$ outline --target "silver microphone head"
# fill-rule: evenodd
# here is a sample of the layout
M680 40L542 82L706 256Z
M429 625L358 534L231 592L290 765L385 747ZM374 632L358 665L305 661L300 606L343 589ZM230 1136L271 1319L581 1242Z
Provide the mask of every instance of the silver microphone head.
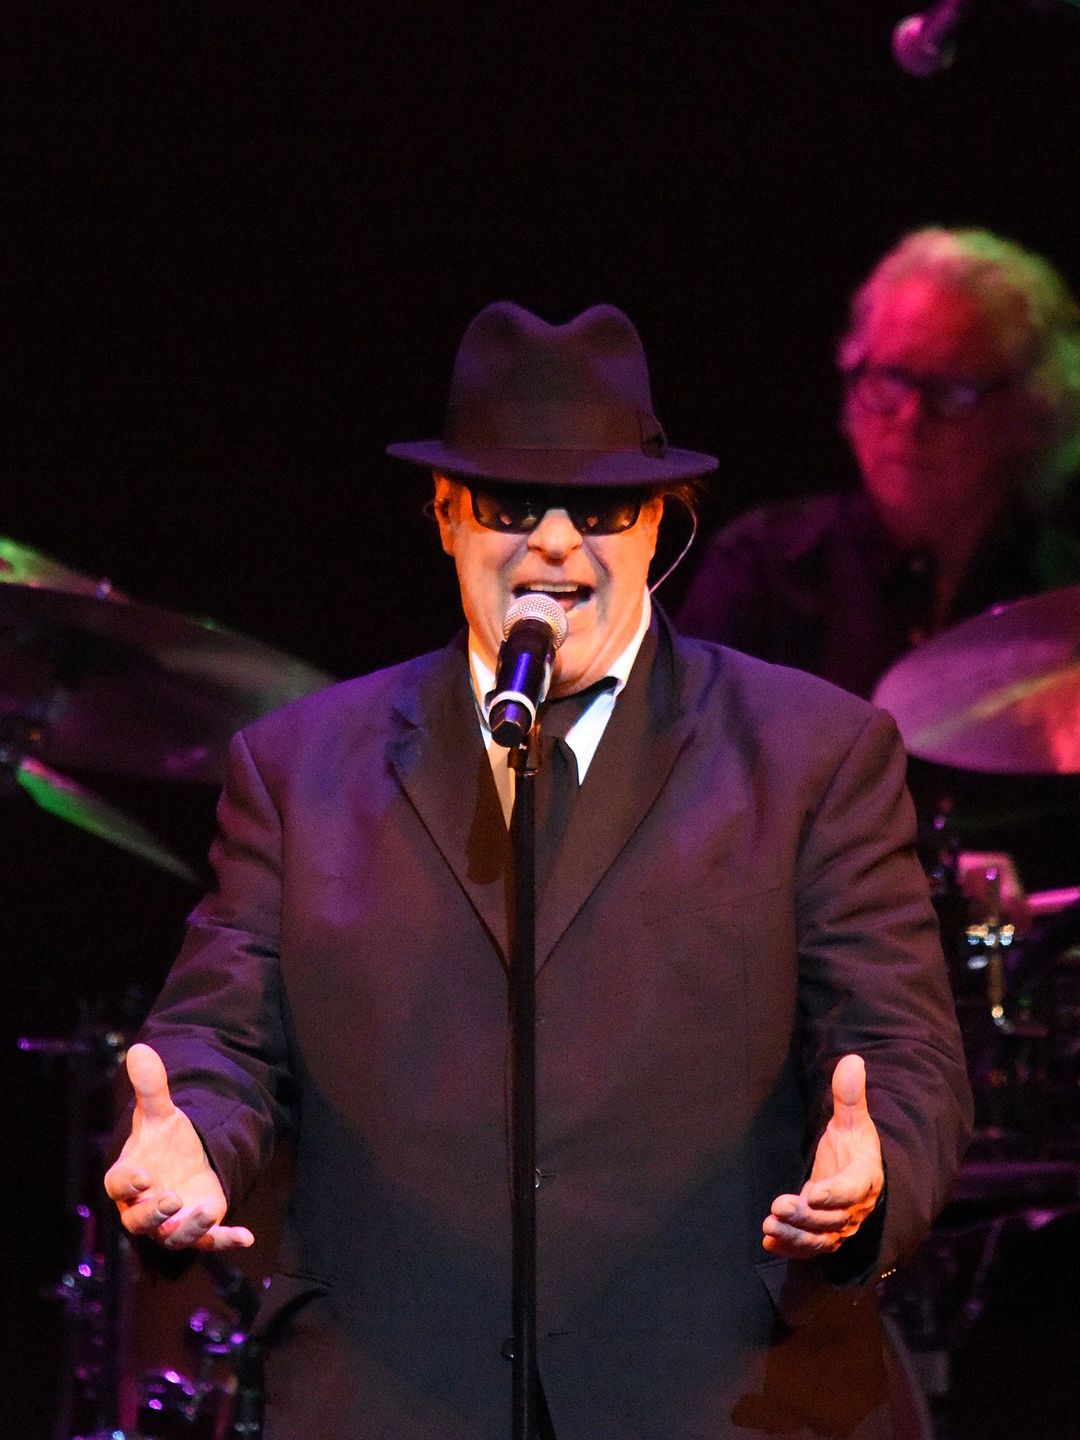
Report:
M504 639L508 638L514 625L525 619L537 619L546 623L553 632L553 645L557 651L568 635L568 622L562 606L549 595L536 592L530 592L521 596L510 605L504 618L503 633Z

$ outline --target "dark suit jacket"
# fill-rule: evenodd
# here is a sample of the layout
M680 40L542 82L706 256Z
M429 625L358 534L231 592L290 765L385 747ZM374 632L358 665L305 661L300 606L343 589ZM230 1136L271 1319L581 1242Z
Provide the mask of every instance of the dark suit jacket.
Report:
M636 666L588 772L538 917L539 1321L541 1374L559 1440L716 1440L726 1436L886 1434L873 1280L917 1244L946 1195L965 1137L968 1083L924 880L915 860L902 754L889 718L823 683L711 645L674 639L662 625L654 664ZM262 720L234 741L214 855L219 884L194 913L184 950L147 1029L232 1198L249 1186L281 1129L293 1130L296 1156L286 1247L267 1293L258 1328L274 1338L267 1383L269 1440L502 1440L509 1428L510 1231L507 1132L506 838L459 643L440 653L328 690ZM761 1249L761 1223L775 1194L800 1188L824 1110L834 1060L850 1049L864 1054L886 1156L888 1199L870 1274L841 1289L825 1266L777 1262Z

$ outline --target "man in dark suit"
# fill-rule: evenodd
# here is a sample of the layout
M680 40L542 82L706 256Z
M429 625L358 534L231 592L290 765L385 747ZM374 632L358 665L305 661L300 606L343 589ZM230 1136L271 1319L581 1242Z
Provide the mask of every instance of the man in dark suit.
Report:
M547 840L537 916L538 1320L542 1434L564 1440L697 1440L770 1435L891 1435L875 1282L916 1246L945 1198L967 1134L969 1089L925 882L915 859L902 751L889 718L825 683L674 635L645 584L666 499L715 465L710 457L669 447L653 412L641 341L621 311L598 306L557 328L505 303L476 316L460 345L443 439L391 448L435 473L434 516L457 571L469 631L440 652L326 691L262 720L234 740L214 851L217 885L195 911L183 951L128 1066L136 1097L132 1133L106 1181L130 1232L174 1249L246 1246L253 1236L224 1218L287 1131L296 1162L285 1240L255 1328L268 1342L266 1435L272 1440L495 1440L508 1432L511 1230L507 1143L507 818L514 794L504 752L491 743L485 708L508 606L525 592L546 591L566 613L569 635L556 656L549 704L607 680L566 736L579 783L562 837Z

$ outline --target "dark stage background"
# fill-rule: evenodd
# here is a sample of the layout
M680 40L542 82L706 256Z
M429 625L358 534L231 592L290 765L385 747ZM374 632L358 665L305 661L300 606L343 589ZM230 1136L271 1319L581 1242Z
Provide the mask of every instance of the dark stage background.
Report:
M556 321L604 299L632 315L650 353L658 410L673 441L722 458L705 521L718 524L750 504L827 487L846 472L830 353L849 288L902 230L927 222L986 224L1042 251L1080 284L1080 10L982 0L961 35L956 68L931 82L902 75L888 51L901 0L737 0L710 6L584 3L535 7L365 3L164 6L143 0L5 6L2 234L7 438L0 532L157 605L211 617L343 676L392 662L442 641L456 625L455 589L422 511L426 482L382 457L386 442L437 434L453 352L467 319L486 301L509 297ZM197 892L8 796L1 802L4 876L2 1062L7 1164L4 1354L16 1377L4 1409L6 1434L44 1438L56 1380L57 1307L38 1297L72 1259L62 1203L65 1067L14 1053L17 1034L68 1032L82 999L117 1017L129 987L153 994ZM212 792L92 778L198 864L210 839Z

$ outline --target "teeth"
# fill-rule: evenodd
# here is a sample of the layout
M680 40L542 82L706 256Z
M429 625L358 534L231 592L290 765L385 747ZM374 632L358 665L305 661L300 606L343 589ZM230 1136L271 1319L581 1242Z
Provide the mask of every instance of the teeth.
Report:
M574 594L585 587L571 583L553 583L547 584L541 583L522 587L523 592L558 594Z

